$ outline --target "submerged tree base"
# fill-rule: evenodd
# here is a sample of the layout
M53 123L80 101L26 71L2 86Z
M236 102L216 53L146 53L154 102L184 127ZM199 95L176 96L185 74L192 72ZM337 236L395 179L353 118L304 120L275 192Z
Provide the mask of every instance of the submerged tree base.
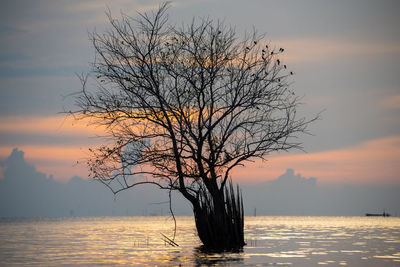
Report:
M195 248L195 250L206 255L212 255L216 253L226 253L224 252L231 253L242 253L243 251L243 247L248 244L246 243L240 247L226 248L227 249L218 248L214 248L206 247L205 245L201 245L201 246Z
M221 198L212 197L208 191L203 191L200 200L199 207L194 209L195 222L199 237L203 244L201 251L221 252L223 251L240 252L244 245L247 245L244 241L244 226L243 205L242 196L237 185L236 193L231 183L230 183L221 194Z

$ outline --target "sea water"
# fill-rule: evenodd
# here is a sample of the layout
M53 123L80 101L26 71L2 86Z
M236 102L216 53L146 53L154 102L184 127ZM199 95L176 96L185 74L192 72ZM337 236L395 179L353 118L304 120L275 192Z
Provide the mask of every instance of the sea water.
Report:
M400 266L400 218L366 217L296 217L268 216L264 217L245 217L245 239L247 244L240 253L205 253L199 250L200 242L196 234L193 217L177 217L177 227L174 239L174 222L171 217L112 217L17 219L0 219L0 266L25 265L53 266L62 264L88 266L132 265L143 266L347 266ZM174 240L178 246L170 244L164 236Z

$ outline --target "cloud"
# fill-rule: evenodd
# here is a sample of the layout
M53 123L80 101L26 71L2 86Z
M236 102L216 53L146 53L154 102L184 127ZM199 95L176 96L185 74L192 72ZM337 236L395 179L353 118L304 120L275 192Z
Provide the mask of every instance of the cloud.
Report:
M85 164L85 160L88 156L88 148L71 146L72 147L43 146L29 146L22 146L27 156L27 161L32 164L34 164L39 171L54 175L58 180L66 182L74 175L78 175L83 177L87 177L88 171ZM0 158L6 158L13 149L13 147L7 146L2 146L0 149ZM77 161L81 162L78 165Z
M296 169L313 176L318 177L320 182L326 184L385 184L400 184L399 174L400 168L398 161L400 157L400 136L393 136L370 141L354 146L335 150L312 153L306 153L291 155L276 155L269 158L267 162L263 164L259 161L244 168L239 168L235 170L232 176L240 181L251 181L270 180L278 176L282 169L286 169L287 166L291 166ZM261 165L265 168L256 168Z
M43 76L62 76L69 77L73 73L79 73L79 71L85 69L81 67L83 66L79 66L51 66L43 67L39 66L25 67L12 67L8 66L0 67L0 77L22 77ZM16 57L10 58L10 62L12 58L13 62L21 59ZM23 58L24 60L28 58Z
M25 117L29 119L29 117L41 115L42 116L55 116L59 113L65 110L69 110L74 103L74 99L71 97L67 98L63 97L82 89L78 79L72 72L70 77L62 76L40 76L18 77L0 77L1 81L0 86L0 111L1 117L5 116L12 117Z
M400 108L400 95L393 95L395 96L391 96L384 99L380 102L380 105L385 108L390 109L394 109L399 110Z
M285 173L281 175L277 178L267 182L263 182L251 185L242 185L246 215L254 215L254 213L261 215L314 215L323 216L327 215L344 216L362 216L368 212L372 212L381 213L385 208L394 215L399 213L400 210L397 204L400 200L400 186L353 186L349 185L331 186L321 185L317 183L317 178L306 178L299 174L295 174L294 169L287 169Z
M5 63L19 61L29 60L30 58L29 56L25 55L22 53L8 53L0 52L0 65L2 65Z
M66 183L61 183L55 180L52 176L48 176L44 173L40 172L32 165L26 162L24 152L14 148L8 158L1 163L3 170L3 177L0 181L0 217L37 217L44 216L49 217L82 216L133 215L168 214L168 204L153 205L152 203L164 202L168 200L168 192L158 190L154 187L146 186L140 187L124 192L116 197L103 185L96 181L90 180L86 180L76 176L71 179ZM190 214L190 207L187 202L183 202L179 197L174 196L174 201L176 201L177 214Z
M309 187L313 188L315 187L317 182L317 178L312 177L310 178L306 178L301 176L301 174L294 175L294 170L290 168L285 171L287 172L280 176L275 180L272 180L269 184L271 185L270 186L283 189L287 189L292 187L296 188L296 190L300 187Z
M1 26L0 24L0 35L5 36L12 36L16 34L23 34L27 32L23 30L13 26L9 25L2 24Z
M118 194L115 198L105 186L93 180L86 180L75 176L65 183L60 183L52 177L37 170L35 166L30 164L26 161L24 152L14 148L12 152L5 160L0 163L3 169L3 176L0 180L0 217L44 217L134 215L168 215L168 203L160 204L153 204L168 201L168 193L151 186L138 187ZM251 215L255 212L259 215L338 215L361 216L367 212L381 212L384 208L393 215L400 213L398 204L400 200L400 186L322 186L317 183L317 178L307 178L291 169L287 169L285 173L268 182L263 182L252 185L241 184L243 195L246 215ZM173 194L173 207L177 215L191 215L191 208L188 202L178 194Z
M66 181L74 175L85 177L89 174L85 163L89 155L88 147L95 147L105 143L104 139L94 137L104 135L104 127L88 127L90 120L76 120L70 116L63 115L59 116L42 117L38 116L0 116L0 158L6 158L16 145L23 149L26 153L29 162L36 165L39 170L46 173L50 173L62 181Z
M315 37L316 38L300 39L283 39L273 42L285 48L286 52L281 56L284 60L290 63L308 63L332 61L345 59L349 60L349 57L370 57L376 55L393 55L400 56L400 44L391 42L378 42L374 43L362 41L355 41L332 39L322 39Z
M267 162L258 161L248 164L244 167L237 167L232 174L233 178L243 182L254 182L264 180L270 180L278 176L282 170L290 166L308 175L319 177L321 183L340 184L346 183L355 184L399 184L400 167L397 161L400 156L400 136L393 136L369 141L350 147L313 153L287 154L276 154L269 157ZM91 138L102 133L101 129L87 127L85 122L78 122L73 126L74 121L67 119L64 123L60 117L52 117L16 118L14 122L12 117L0 117L0 132L7 132L11 135L22 133L27 134L20 137L25 140L24 145L19 145L26 152L29 162L35 164L40 171L53 174L58 179L66 181L73 175L87 176L88 172L85 165L85 159L89 157L88 148L99 144L103 139ZM15 143L3 143L0 147L0 158L5 158L12 149L19 144L16 139ZM31 142L29 136L34 135L44 135L39 143ZM66 142L68 138L72 138L70 143ZM59 134L60 138L51 139ZM60 144L55 143L60 139ZM84 164L77 164L77 161Z
M95 147L104 141L94 137L105 133L98 127L87 127L88 121L76 121L72 117L62 116L45 117L33 116L0 116L0 137L2 138L0 142L0 158L6 158L15 146L21 147L26 153L29 162L35 164L40 171L53 174L60 180L66 181L75 174L84 177L88 175L85 163L85 159L89 157L88 147ZM76 164L78 160L81 164Z
M4 166L0 164L0 179L3 179L4 177L4 173L6 169L6 166Z
M48 116L44 117L40 116L0 116L0 132L7 133L19 133L23 132L27 134L35 134L58 135L60 134L78 136L93 136L103 134L105 127L88 127L90 120L75 120L72 116L62 115L60 116Z

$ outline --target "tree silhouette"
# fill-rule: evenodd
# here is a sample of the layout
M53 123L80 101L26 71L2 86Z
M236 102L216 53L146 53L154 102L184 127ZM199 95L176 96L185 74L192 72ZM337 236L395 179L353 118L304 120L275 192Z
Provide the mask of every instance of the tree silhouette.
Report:
M123 14L121 20L116 20L108 13L110 29L102 33L95 32L90 36L97 55L92 67L92 76L82 76L82 91L76 99L78 109L72 113L79 119L90 119L91 124L104 127L106 145L90 149L93 155L88 161L92 177L103 182L115 193L142 184L154 184L163 189L178 191L192 204L198 233L206 249L229 250L243 247L243 207L239 189L235 191L229 181L234 168L257 158L263 159L274 151L301 148L301 143L294 138L299 134L306 132L307 125L315 119L299 118L295 113L300 100L289 88L288 77L292 74L286 71L279 58L284 49L274 49L255 32L240 41L233 28L207 18L196 20L179 28L168 25L167 4L162 4L156 12L139 14L136 19ZM95 80L94 87L87 86L91 77Z

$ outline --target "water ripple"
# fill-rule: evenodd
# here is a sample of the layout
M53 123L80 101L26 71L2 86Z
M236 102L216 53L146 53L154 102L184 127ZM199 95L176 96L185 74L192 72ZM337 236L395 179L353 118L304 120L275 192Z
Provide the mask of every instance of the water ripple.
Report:
M175 240L180 247L170 247L163 239L160 233L173 237L173 223L169 217L98 217L94 218L15 219L0 219L0 266L21 265L31 265L50 266L63 264L72 265L101 265L174 266L178 265L199 266L301 266L319 265L340 266L391 266L400 264L400 218L330 217L245 217L245 236L247 245L241 253L222 253L206 254L197 248L201 245L196 235L193 217L178 217L178 232Z

